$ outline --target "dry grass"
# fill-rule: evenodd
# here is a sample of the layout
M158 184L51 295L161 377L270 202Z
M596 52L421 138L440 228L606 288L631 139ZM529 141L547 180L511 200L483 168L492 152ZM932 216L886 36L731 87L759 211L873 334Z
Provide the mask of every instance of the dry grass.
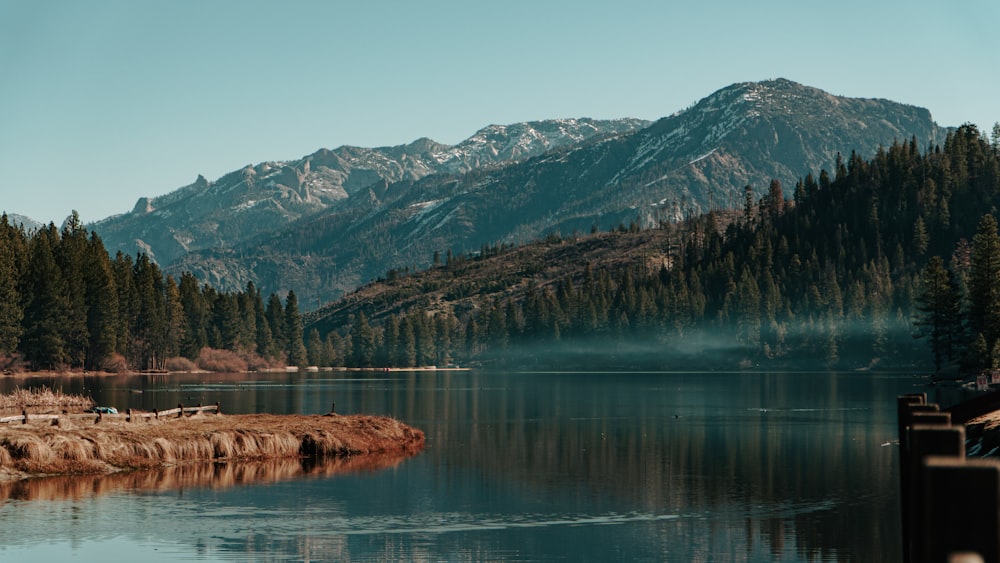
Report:
M321 460L365 454L413 455L424 446L424 433L390 418L373 416L233 415L212 415L200 414L182 419L138 419L133 423L107 418L99 424L79 423L53 425L47 422L0 427L0 470L5 470L8 478L28 475L89 474L159 467L191 462L219 460L236 461L290 458Z
M166 359L164 366L165 369L170 372L193 372L199 369L197 365L192 361L184 357L174 357Z
M227 350L222 350L205 347L200 350L199 356L196 360L197 367L205 371L216 372L244 372L248 370L248 362L244 359L234 352Z
M32 408L55 408L78 407L87 408L94 405L93 399L79 395L65 394L59 391L54 391L46 387L26 389L18 387L12 393L0 395L0 410L10 410Z

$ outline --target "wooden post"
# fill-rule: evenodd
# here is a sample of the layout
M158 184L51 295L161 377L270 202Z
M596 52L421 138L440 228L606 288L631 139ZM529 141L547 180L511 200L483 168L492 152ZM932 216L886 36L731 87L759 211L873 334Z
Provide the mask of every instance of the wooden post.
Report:
M938 529L928 527L927 513L931 509L927 497L924 493L924 489L927 485L926 478L925 459L930 456L947 456L957 462L963 461L965 456L965 425L956 426L934 425L914 425L909 429L910 445L909 458L906 463L909 469L908 489L901 492L908 497L909 513L903 515L903 519L909 523L908 527L910 540L909 547L911 561L917 562L932 561L925 558L926 552L922 544L929 535L938 535ZM973 494L962 498L974 498Z
M128 407L127 412L126 422L132 422L132 409Z
M183 404L178 404L178 408L179 410L178 414L178 418L182 418L183 416Z
M159 418L159 416L158 409L154 408L153 414L154 412L154 417L157 421Z
M28 422L28 414L26 411L26 409L23 409L22 412L22 418L23 416L22 424L27 424Z
M331 407L331 414L334 413L335 413L335 402L332 402Z
M215 404L216 408L216 413L217 415L221 415L222 414L221 410L221 406L219 401L218 400Z
M912 560L910 549L911 545L910 517L911 511L911 500L909 494L911 489L910 480L912 470L910 466L910 447L909 432L912 416L915 411L928 412L940 411L938 405L926 405L926 393L901 395L897 397L897 409L898 437L900 450L899 461L900 504L903 562L908 563Z
M925 460L921 490L924 498L924 533L921 538L922 544L915 542L915 549L922 553L921 563L926 562L952 561L952 555L958 552L977 554L981 561L997 561L1000 556L1000 464L994 460L945 457L930 457Z

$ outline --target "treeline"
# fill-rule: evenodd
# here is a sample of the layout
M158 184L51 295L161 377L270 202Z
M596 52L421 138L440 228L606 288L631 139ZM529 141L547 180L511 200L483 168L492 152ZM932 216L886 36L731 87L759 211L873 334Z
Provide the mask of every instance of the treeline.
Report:
M896 143L866 160L855 154L836 160L834 170L803 177L787 198L780 182L772 181L767 196L756 202L749 187L744 208L737 214L712 212L680 225L662 225L669 233L661 250L670 262L652 270L646 262L611 268L596 264L570 277L538 283L524 292L485 299L459 312L442 304L384 316L378 324L368 321L379 313L371 306L335 335L337 361L357 366L403 366L456 361L462 363L496 359L521 362L564 362L559 352L571 346L578 358L601 357L627 363L640 347L651 353L642 360L676 368L676 353L702 363L721 365L807 362L820 367L861 367L876 364L927 365L944 338L953 339L953 348L941 348L944 365L949 357L969 370L1000 364L1000 245L972 240L981 216L995 214L1000 200L1000 141L997 127L991 140L970 124L950 133L943 144L922 148L916 139ZM930 336L933 355L914 336L927 336L927 264L948 265L955 278L951 299L959 311L947 337Z
M382 283L392 284L413 276L424 276L420 292L448 290L433 300L414 299L414 307L368 299L341 327L317 322L304 338L295 292L265 300L252 283L238 293L220 293L187 274L166 277L146 255L109 257L97 234L87 234L74 214L61 230L52 225L30 234L0 218L0 357L38 369L162 369L178 358L203 361L206 351L227 350L253 365L278 364L363 367L416 366L495 361L540 365L643 365L662 368L745 365L859 367L877 364L959 366L970 370L1000 366L1000 244L994 219L1000 200L1000 126L991 139L968 124L949 134L943 145L921 147L916 139L892 144L867 161L855 154L837 159L833 170L803 177L788 196L776 180L759 202L748 188L743 209L708 213L680 224L661 224L658 237L646 237L636 225L589 237L633 237L661 245L648 250L659 262L641 259L581 265L570 273L546 278L543 268L510 264L491 277L473 274L485 261L510 261L516 253L505 245L483 247L478 255L438 257L432 270L448 274L433 280L427 273L391 272ZM588 244L586 235L567 242L554 234L536 245ZM533 271L529 279L508 274Z
M97 233L87 234L74 211L61 230L51 224L32 233L10 224L6 215L0 216L0 362L8 369L24 366L34 370L75 369L119 371L187 367L219 350L231 352L220 357L233 367L285 365L305 365L301 317L294 291L289 293L284 303L273 293L266 302L251 282L243 292L221 293L184 272L179 279L164 274L144 253L134 258L118 253L112 260ZM215 353L211 360L218 363L220 355Z

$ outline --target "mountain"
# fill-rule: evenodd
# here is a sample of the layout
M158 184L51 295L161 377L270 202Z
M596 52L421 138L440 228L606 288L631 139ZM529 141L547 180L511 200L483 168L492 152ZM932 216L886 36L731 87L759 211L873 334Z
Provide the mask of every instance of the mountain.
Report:
M375 148L344 146L333 150L323 149L296 161L261 163L232 172L213 182L199 175L195 182L163 196L139 199L131 212L106 219L89 226L99 232L112 253L120 250L128 254L144 252L162 265L167 265L188 253L205 249L234 248L323 210L374 184L412 181L434 174L462 174L478 168L494 166L531 157L552 149L600 137L630 132L649 124L639 119L596 120L583 118L531 122L509 125L490 125L454 147L423 138L406 145Z
M805 178L791 201L777 198L776 190L744 210L714 211L679 222L568 236L551 235L523 246L485 246L479 254L446 258L445 263L415 272L392 272L305 316L314 359L320 357L324 335L333 351L325 356L348 366L409 366L447 363L498 364L535 369L683 369L846 370L891 369L977 372L995 364L1000 344L1000 311L994 283L1000 272L1000 236L995 212L1000 204L1000 142L990 142L971 124L949 133L942 145L921 149L915 140L895 142L866 160L854 153L835 174Z
M44 224L29 217L14 213L7 213L8 223L13 226L20 226L24 228L27 233L42 228Z
M915 139L920 147L943 142L947 130L935 124L928 110L884 100L844 98L783 79L735 84L719 90L689 108L636 131L559 146L536 156L503 165L482 166L460 174L437 174L373 183L319 212L246 245L189 253L169 267L175 271L187 270L212 283L236 289L252 279L267 292L294 289L306 307L330 300L394 269L413 269L430 265L434 254L475 252L484 245L519 244L557 232L566 234L631 224L649 226L665 220L678 220L711 208L743 208L747 184L759 198L775 178L790 189L800 177L836 168L839 153L847 163L852 151L866 159L895 140Z

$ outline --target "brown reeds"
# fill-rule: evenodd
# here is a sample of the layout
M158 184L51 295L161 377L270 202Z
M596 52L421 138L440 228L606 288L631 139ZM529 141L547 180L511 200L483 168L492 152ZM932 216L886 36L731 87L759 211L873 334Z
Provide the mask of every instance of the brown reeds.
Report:
M192 462L218 460L234 461L291 458L323 459L373 454L411 455L423 448L424 433L390 418L373 416L233 415L199 415L177 419L137 419L133 422L108 418L99 424L52 424L48 422L0 426L0 469L9 478L46 474L92 474L134 469L146 469Z
M31 408L58 408L79 407L86 408L94 405L93 399L80 395L67 394L44 387L26 389L17 386L13 392L0 395L0 410L11 410Z
M248 370L248 362L233 351L223 350L205 347L200 350L199 356L196 360L197 367L205 371L216 372L244 372Z

